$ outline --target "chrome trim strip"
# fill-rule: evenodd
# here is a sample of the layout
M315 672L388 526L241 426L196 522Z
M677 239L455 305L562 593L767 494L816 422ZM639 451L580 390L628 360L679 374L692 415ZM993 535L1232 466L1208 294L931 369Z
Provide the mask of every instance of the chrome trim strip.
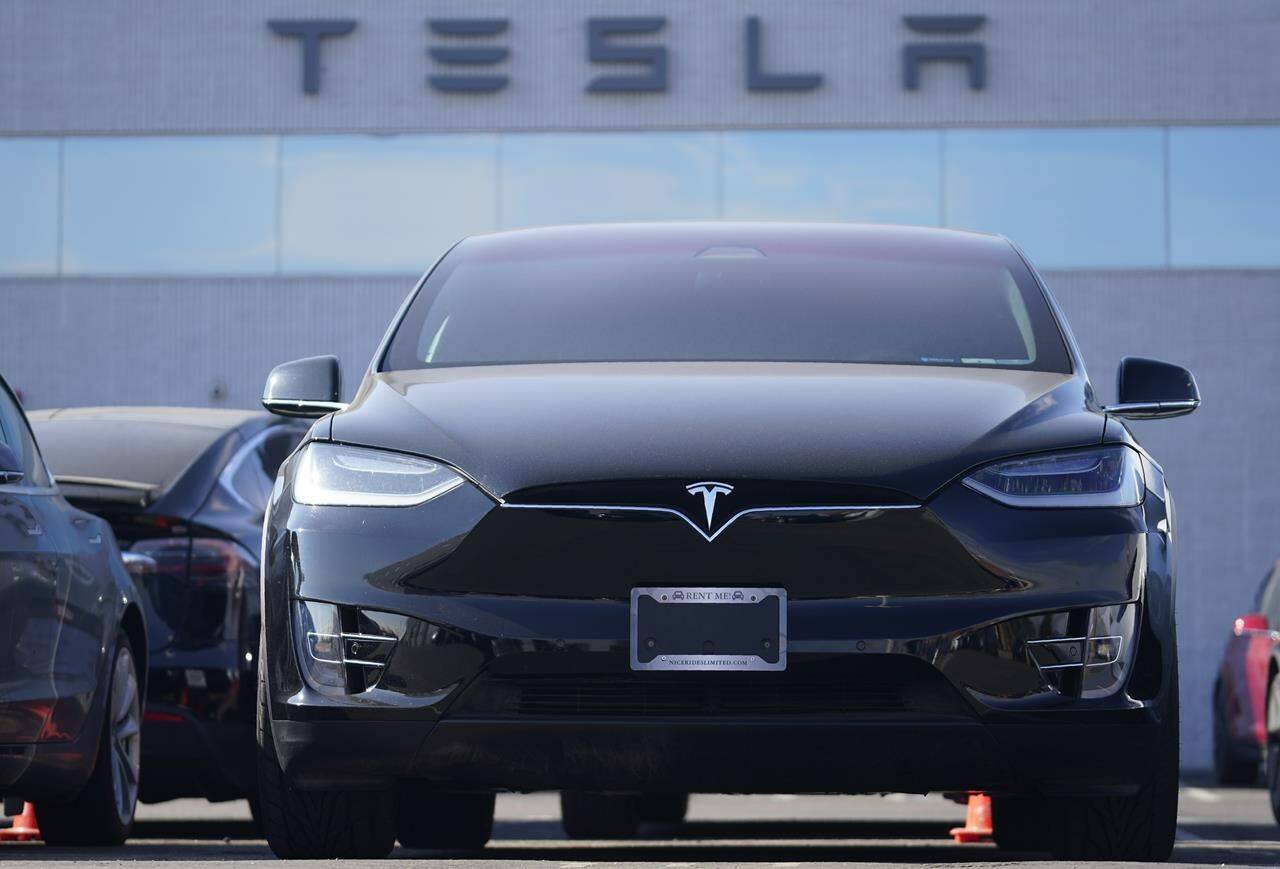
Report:
M345 632L340 635L343 639L351 639L364 641L385 642L398 642L398 638L392 636L378 635L371 635L359 633L351 633Z
M1118 644L1115 656L1109 660L1099 662L1087 663L1083 661L1076 663L1041 665L1033 657L1032 660L1040 670L1081 669L1088 667L1110 666L1120 659L1124 642L1124 637L1119 635L1098 636L1025 641L1024 645L1030 645L1054 643L1084 641L1088 643L1105 640L1116 640ZM1086 660L1089 652L1087 644L1085 651Z
M709 534L683 513L673 508L652 506L594 505L516 504L504 502L498 505L503 508L524 509L664 513L679 517L709 543L714 541L718 536L740 518L752 514L803 513L869 512L885 510L919 509L921 504L889 505L845 505L747 508L733 515L713 533Z
M123 489L142 492L151 492L159 487L154 484L111 478L76 475L57 475L52 478L58 484L87 485Z
M261 401L263 407L270 412L283 416L303 418L318 418L332 412L343 411L349 403L318 400L296 399L265 399Z
M398 639L393 637L352 633L335 634L324 632L308 631L307 638L315 637L336 638L341 641L340 660L323 659L316 656L310 642L306 644L307 651L311 658L320 663L344 665L353 665L374 668L382 668L387 664L386 660L377 662L354 659L348 659L345 654L345 640L350 639L375 641L394 644L398 643Z
M1103 412L1121 416L1132 416L1136 418L1149 417L1172 416L1185 414L1195 410L1200 404L1200 400L1196 399L1158 402L1133 402L1102 406Z

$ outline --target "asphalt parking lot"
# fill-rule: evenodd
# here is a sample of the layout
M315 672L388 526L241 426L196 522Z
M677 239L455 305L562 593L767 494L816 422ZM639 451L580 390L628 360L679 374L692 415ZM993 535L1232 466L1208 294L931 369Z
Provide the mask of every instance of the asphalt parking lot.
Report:
M552 866L575 869L597 866L693 867L749 864L782 867L848 865L911 867L994 863L1046 867L1069 865L1000 851L990 844L956 845L948 837L948 830L963 820L964 808L939 797L725 796L698 796L692 800L688 822L678 827L647 826L639 840L623 842L582 842L563 838L555 794L505 795L499 798L494 840L483 852L448 854L397 849L389 861L368 861L381 867L412 860L415 866L446 867ZM141 808L135 839L117 850L75 851L25 843L7 843L0 848L6 867L124 866L162 861L175 869L225 862L248 864L274 860L264 842L256 838L245 803L210 804L191 799ZM1264 789L1218 789L1187 782L1182 791L1179 838L1172 865L1280 866L1280 827L1272 821Z

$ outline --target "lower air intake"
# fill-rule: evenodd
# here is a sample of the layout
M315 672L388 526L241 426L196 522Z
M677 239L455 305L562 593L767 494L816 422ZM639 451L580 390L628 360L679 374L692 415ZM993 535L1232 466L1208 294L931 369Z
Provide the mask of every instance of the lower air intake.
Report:
M713 716L828 716L905 713L969 714L969 708L935 668L917 659L894 655L795 663L782 673L636 673L625 671L564 674L492 672L481 677L449 711L454 716L620 717L624 718Z

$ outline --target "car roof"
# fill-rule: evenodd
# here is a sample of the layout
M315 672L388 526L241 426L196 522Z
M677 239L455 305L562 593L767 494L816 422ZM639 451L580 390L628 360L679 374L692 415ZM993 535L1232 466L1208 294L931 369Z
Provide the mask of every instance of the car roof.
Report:
M243 429L257 431L275 419L264 411L177 407L89 407L31 411L27 413L48 467L59 482L101 481L105 483L126 484L160 493L171 487L204 452L232 432Z
M460 243L464 248L490 255L535 256L539 253L651 251L693 247L695 251L718 245L758 247L766 256L772 251L816 254L929 258L930 254L945 258L1007 256L1010 244L1003 236L947 228L828 222L672 221L566 225L512 230L473 236Z

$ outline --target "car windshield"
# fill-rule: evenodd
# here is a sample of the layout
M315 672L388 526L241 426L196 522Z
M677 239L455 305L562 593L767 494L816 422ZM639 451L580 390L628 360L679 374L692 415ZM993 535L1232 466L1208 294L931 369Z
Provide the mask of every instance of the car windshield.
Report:
M384 358L383 370L480 365L628 361L741 361L863 363L1018 368L1069 373L1067 351L1042 291L1011 248L1005 258L966 256L950 259L771 248L767 245L713 245L696 249L659 246L655 249L542 251L525 255L470 255L465 242L438 264L407 311Z

